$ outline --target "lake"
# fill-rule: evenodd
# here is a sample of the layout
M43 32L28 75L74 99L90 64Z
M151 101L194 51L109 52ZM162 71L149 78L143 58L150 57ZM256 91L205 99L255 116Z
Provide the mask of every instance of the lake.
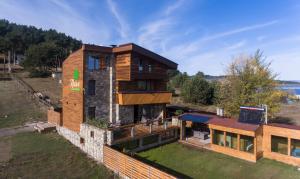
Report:
M281 90L293 92L295 95L300 95L300 86L298 85L294 86L296 85L287 85L279 87Z

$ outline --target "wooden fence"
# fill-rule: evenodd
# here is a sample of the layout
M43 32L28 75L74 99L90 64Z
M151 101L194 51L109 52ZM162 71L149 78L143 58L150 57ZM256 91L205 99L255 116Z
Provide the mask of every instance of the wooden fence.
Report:
M121 176L125 176L130 178L133 179L137 178L138 179L145 179L143 178L152 179L152 178L159 179L173 179L177 178L167 173L153 167L140 161L122 153L118 151L107 146L104 146L104 156L103 161L105 166L117 173Z

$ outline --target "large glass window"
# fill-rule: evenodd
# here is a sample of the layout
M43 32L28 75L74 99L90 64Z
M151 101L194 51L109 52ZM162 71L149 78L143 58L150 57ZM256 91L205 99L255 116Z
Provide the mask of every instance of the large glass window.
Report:
M224 132L222 131L217 130L213 130L213 144L220 145L220 146L224 146Z
M254 153L254 138L250 136L248 136L240 135L240 150L243 151L251 153Z
M298 157L300 157L300 140L295 139L291 139L291 156Z
M226 135L226 146L234 149L237 149L237 134L227 132Z
M99 68L99 57L90 55L88 57L88 63L87 61L88 65L88 70L98 70Z
M288 153L288 139L284 137L274 136L272 134L271 139L271 150L272 152L276 152L278 153L287 155Z
M88 95L95 95L95 80L89 80L88 83Z

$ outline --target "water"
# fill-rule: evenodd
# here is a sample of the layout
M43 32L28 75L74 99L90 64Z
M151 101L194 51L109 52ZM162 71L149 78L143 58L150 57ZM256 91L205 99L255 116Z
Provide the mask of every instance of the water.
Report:
M287 85L279 87L281 90L290 92L296 95L300 95L300 86L298 85Z

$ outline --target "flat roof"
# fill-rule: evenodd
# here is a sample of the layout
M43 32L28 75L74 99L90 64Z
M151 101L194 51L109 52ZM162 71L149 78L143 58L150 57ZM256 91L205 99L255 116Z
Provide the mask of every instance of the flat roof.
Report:
M87 44L83 44L82 47L83 50L93 51L97 51L107 53L119 53L131 51L136 52L140 54L148 57L156 61L165 65L171 69L177 69L178 64L158 54L140 46L133 43L126 43L128 44L123 44L116 46L110 47L102 46Z
M208 121L209 124L221 126L231 128L243 130L250 131L256 131L260 126L260 125L245 123L238 122L236 119L222 118L214 118Z
M289 129L300 130L300 126L293 125L289 124L275 123L269 123L266 125L271 126L285 128Z

